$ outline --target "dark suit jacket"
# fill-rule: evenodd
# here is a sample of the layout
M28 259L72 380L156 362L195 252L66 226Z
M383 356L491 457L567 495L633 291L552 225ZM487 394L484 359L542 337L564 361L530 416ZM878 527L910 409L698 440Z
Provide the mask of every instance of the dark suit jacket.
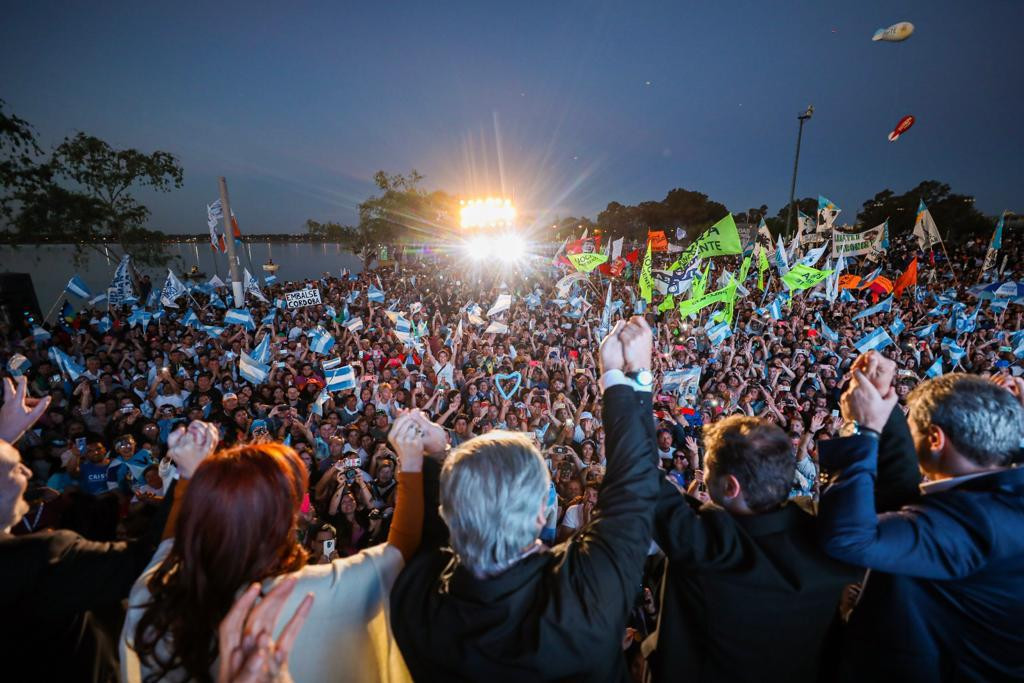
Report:
M621 644L628 614L640 589L642 571L651 535L651 516L658 489L655 455L642 423L651 413L651 394L637 393L627 386L614 386L605 391L603 409L606 430L607 470L592 521L568 541L548 551L530 555L496 577L480 579L455 562L451 551L436 549L415 558L400 575L391 594L391 625L412 676L418 680L528 681L537 680L627 680Z
M842 674L852 680L1024 680L1024 468L1005 470L970 479L944 491L920 497L917 502L891 514L876 515L873 499L878 444L865 435L824 442L821 446L822 466L838 475L820 497L822 545L831 556L873 569L860 602L851 619L842 655Z
M733 515L721 508L681 494L672 484L663 480L655 514L655 540L669 559L655 650L649 661L656 681L816 681L826 640L837 624L838 606L844 586L860 579L864 571L829 558L817 545L816 517L792 500L773 511L747 516Z

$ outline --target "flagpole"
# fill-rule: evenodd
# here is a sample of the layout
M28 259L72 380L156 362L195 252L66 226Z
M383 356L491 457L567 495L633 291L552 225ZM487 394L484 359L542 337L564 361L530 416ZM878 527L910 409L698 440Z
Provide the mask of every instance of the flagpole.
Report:
M946 257L948 265L954 278L957 287L961 286L958 278L952 266L953 266L952 262L945 247L944 240L943 241L940 235L940 244Z
M244 299L243 284L239 275L235 247L234 233L231 223L231 212L229 202L227 185L225 177L219 177L219 187L222 205L222 211L224 223L224 232L228 255L228 265L232 283L232 289L235 301L235 308L244 308Z
M52 306L51 306L43 320L45 324L64 296L64 292L63 289L59 295L58 295L57 299Z

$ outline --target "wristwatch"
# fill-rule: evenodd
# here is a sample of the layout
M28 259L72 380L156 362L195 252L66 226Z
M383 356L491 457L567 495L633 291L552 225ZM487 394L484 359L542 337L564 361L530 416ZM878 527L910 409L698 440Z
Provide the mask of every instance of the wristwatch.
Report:
M853 420L849 420L844 422L839 431L840 437L845 437L859 435L863 435L872 436L876 439L880 437L880 433L876 430L864 426Z
M630 379L636 386L640 390L650 391L653 385L654 377L651 371L646 369L638 371L625 373L626 377Z

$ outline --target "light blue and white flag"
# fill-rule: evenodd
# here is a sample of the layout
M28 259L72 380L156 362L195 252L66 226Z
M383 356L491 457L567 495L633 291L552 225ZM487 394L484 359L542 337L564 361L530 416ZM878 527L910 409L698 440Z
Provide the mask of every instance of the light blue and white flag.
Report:
M848 289L844 289L840 292L839 299L842 302L855 302L856 300L852 295Z
M210 336L216 338L221 336L224 332L226 328L218 326L212 325L202 325L202 330Z
M830 241L826 241L824 245L807 251L806 255L805 255L797 261L797 264L812 267L817 263L828 247Z
M882 271L882 266L880 265L873 271L867 275L862 278L858 286L858 289L866 289L868 285L880 276Z
M356 317L346 321L343 325L350 333L354 334L364 328L364 325L361 317Z
M243 352L239 355L238 370L239 375L244 379L255 385L263 384L267 379L270 369L268 365L259 362L255 359L247 354Z
M383 291L371 284L369 287L367 296L369 301L379 303L383 303L385 300L385 296Z
M226 304L219 295L214 291L210 296L209 304L214 307L223 310L227 308Z
M77 363L64 351L55 346L49 348L48 355L51 360L58 368L63 373L73 382L77 380L81 375L85 373L85 368Z
M248 309L229 309L225 314L223 323L226 325L240 325L250 331L255 330L256 326L251 313Z
M346 300L348 304L354 304L358 299L361 293L361 290L352 290L349 294Z
M977 316L981 306L981 302L971 315L962 315L959 311L955 318L954 327L958 335L963 333L975 331L977 326Z
M182 324L188 327L198 328L201 327L201 321L192 309L189 308L181 321Z
M244 269L244 273L243 286L246 293L265 303L270 303L263 294L260 289L258 280L246 269Z
M37 325L32 328L32 335L34 339L37 343L41 343L47 341L51 339L51 334L46 330L40 326Z
M106 292L102 292L88 300L88 306L95 306L107 300L107 296Z
M851 319L855 321L882 312L890 312L892 307L893 297L889 295L889 297L875 305L863 310Z
M7 364L7 368L11 375L17 377L26 373L31 366L30 362L24 355L16 353L11 356Z
M267 333L262 338L258 345L253 349L252 357L257 363L268 364L271 358L272 352L270 345L271 334Z
M883 328L879 327L854 344L859 353L864 353L871 350L880 351L894 342L887 332Z
M939 327L939 323L934 323L920 327L914 330L914 336L921 339L925 339L933 336Z
M273 325L276 320L277 308L271 308L269 313L261 319L261 325Z
M944 338L942 341L941 348L947 351L950 355L951 362L955 364L966 354L966 350L958 345L954 339L950 338Z
M789 270L788 260L786 251L781 234L778 237L775 253L775 264L779 274L780 278L786 274Z
M176 300L187 293L187 289L183 283L179 280L172 270L168 269L168 275L160 295L160 302L165 306L177 308Z
M323 405L330 399L330 395L326 389L323 389L314 402L311 409L313 413L321 417L323 416Z
M325 371L328 370L337 368L341 366L341 359L336 357L336 358L324 360L321 364L321 366Z
M826 324L819 312L816 316L818 322L821 328L821 335L828 341L836 343L840 340L837 332L836 332Z
M782 305L782 301L781 297L777 297L767 308L768 313L774 320L780 320L783 318Z
M732 335L732 331L730 325L724 321L716 324L706 331L710 343L715 346L719 346L723 341Z
M123 300L133 294L132 281L130 271L130 255L126 254L123 257L115 272L110 288L116 292Z
M942 376L943 372L942 361L941 357L936 359L934 363L927 369L926 374L927 378L933 378L937 377Z
M351 365L346 365L341 367L337 367L325 370L326 389L333 392L356 388L356 381L355 372Z
M73 294L83 299L89 299L93 296L91 292L80 276L76 274L70 279L65 288L66 292Z
M906 329L906 325L902 320L900 316L897 315L892 323L889 328L892 333L894 337L898 336Z
M108 315L103 315L96 323L97 330L102 334L104 334L109 331L113 327L111 319Z
M269 286L277 282L278 279L276 275L269 275L264 278L265 285Z
M335 342L334 337L327 331L322 328L317 328L310 333L310 350L325 356L334 346Z
M488 318L492 317L506 311L510 308L512 301L512 296L509 294L500 294L495 302L486 314Z

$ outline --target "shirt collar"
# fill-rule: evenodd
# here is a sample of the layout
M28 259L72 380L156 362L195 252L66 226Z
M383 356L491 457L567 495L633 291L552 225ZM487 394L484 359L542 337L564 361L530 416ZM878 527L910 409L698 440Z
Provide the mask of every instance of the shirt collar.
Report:
M995 470L991 470L940 480L921 483L920 488L922 495L930 495L951 489L963 483L973 479L1003 471L1008 468L1003 468Z

